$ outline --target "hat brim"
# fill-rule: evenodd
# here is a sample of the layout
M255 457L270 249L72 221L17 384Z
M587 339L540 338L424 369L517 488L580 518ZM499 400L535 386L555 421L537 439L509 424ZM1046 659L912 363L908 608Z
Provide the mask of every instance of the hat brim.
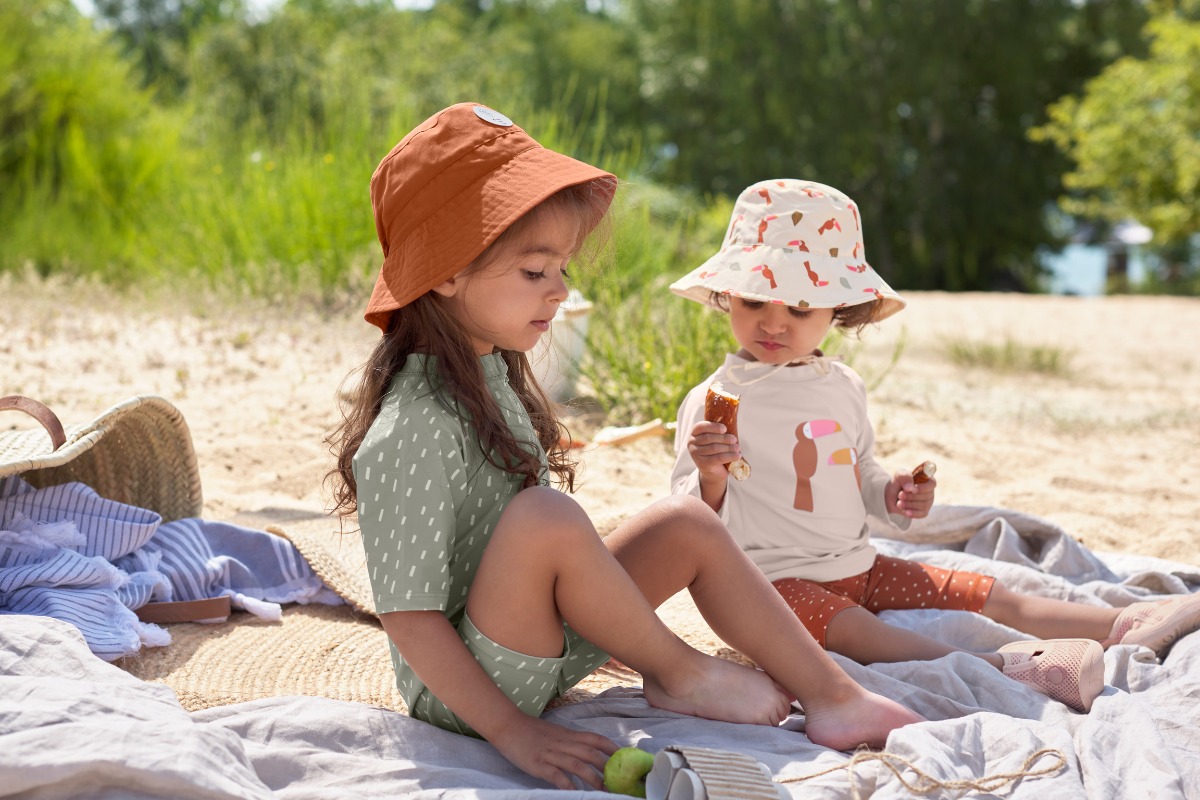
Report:
M865 262L765 245L748 247L736 246L723 249L694 270L669 286L670 290L680 296L716 308L713 295L729 295L754 301L812 308L840 308L881 300L872 321L881 321L905 308L906 302ZM773 271L769 282L758 274L767 265ZM830 279L821 283L821 275ZM778 284L772 290L770 283Z
M364 316L367 321L386 331L391 312L403 307L467 267L508 227L550 196L570 186L596 181L606 208L613 201L618 179L608 172L536 145L522 152L474 182L429 217L387 255Z

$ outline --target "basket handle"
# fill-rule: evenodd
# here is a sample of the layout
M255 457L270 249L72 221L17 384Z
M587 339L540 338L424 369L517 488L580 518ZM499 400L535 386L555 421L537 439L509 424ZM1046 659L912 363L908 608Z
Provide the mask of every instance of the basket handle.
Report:
M66 438L64 429L60 421L51 409L36 400L22 396L15 395L0 398L0 411L9 410L19 410L31 416L42 425L51 438L52 446L52 452L57 450L65 444Z

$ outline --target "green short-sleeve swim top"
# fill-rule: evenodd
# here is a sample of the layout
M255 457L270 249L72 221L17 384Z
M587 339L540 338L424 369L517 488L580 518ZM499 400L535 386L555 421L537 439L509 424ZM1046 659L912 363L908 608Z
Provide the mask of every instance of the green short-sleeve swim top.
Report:
M522 487L523 476L505 472L485 459L473 429L446 408L454 406L452 398L431 388L427 373L436 366L435 358L412 353L394 379L353 461L358 499L358 516L377 613L437 609L457 628L464 615L467 597L485 548L507 504ZM498 353L480 358L486 381L516 439L543 462L539 483L548 485L546 459L526 410L509 384L507 365ZM389 640L398 687L409 707L425 687Z

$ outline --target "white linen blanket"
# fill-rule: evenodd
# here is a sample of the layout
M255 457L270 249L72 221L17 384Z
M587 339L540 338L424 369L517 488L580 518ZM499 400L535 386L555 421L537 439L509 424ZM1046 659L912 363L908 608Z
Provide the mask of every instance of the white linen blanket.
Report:
M273 698L185 714L167 688L144 683L92 657L74 629L51 618L0 616L0 776L0 796L100 798L319 798L329 800L393 797L515 800L573 796L519 773L486 743L448 733L393 712L320 698ZM866 667L838 659L857 681L914 708L931 721L894 732L886 747L941 780L1015 771L1029 754L1046 746L1062 750L1068 767L1052 777L1023 780L1003 796L1018 798L1200 798L1200 633L1179 641L1161 665L1147 649L1118 645L1105 654L1107 688L1088 715L1077 714L1010 680L972 656ZM912 529L910 542L876 541L882 551L896 555L917 553L927 562L988 572L1020 590L1096 603L1123 604L1160 591L1187 592L1200 586L1200 569L1187 565L1136 557L1091 554L1046 521L1010 512L943 507ZM846 755L815 746L803 736L803 716L794 715L779 729L711 722L652 709L642 699L615 696L555 709L546 718L654 751L670 743L739 750L768 765L777 777L809 774L845 761ZM926 610L888 613L888 621L970 647L990 647L1025 636L976 615ZM876 799L912 797L895 777L877 764L859 769L858 788ZM839 772L809 782L787 784L795 797L848 798L846 774Z

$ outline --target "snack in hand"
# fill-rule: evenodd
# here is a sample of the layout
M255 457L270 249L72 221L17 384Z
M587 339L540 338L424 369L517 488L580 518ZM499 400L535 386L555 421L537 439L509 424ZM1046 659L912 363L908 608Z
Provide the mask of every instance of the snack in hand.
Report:
M732 394L724 390L720 382L715 382L709 387L705 401L705 421L716 422L724 425L727 433L737 437L737 415L740 396ZM726 466L731 474L738 481L744 481L750 476L751 470L750 466L744 459L740 458Z
M927 482L934 477L937 468L935 463L931 461L926 461L917 467L911 472L915 483L920 484Z

